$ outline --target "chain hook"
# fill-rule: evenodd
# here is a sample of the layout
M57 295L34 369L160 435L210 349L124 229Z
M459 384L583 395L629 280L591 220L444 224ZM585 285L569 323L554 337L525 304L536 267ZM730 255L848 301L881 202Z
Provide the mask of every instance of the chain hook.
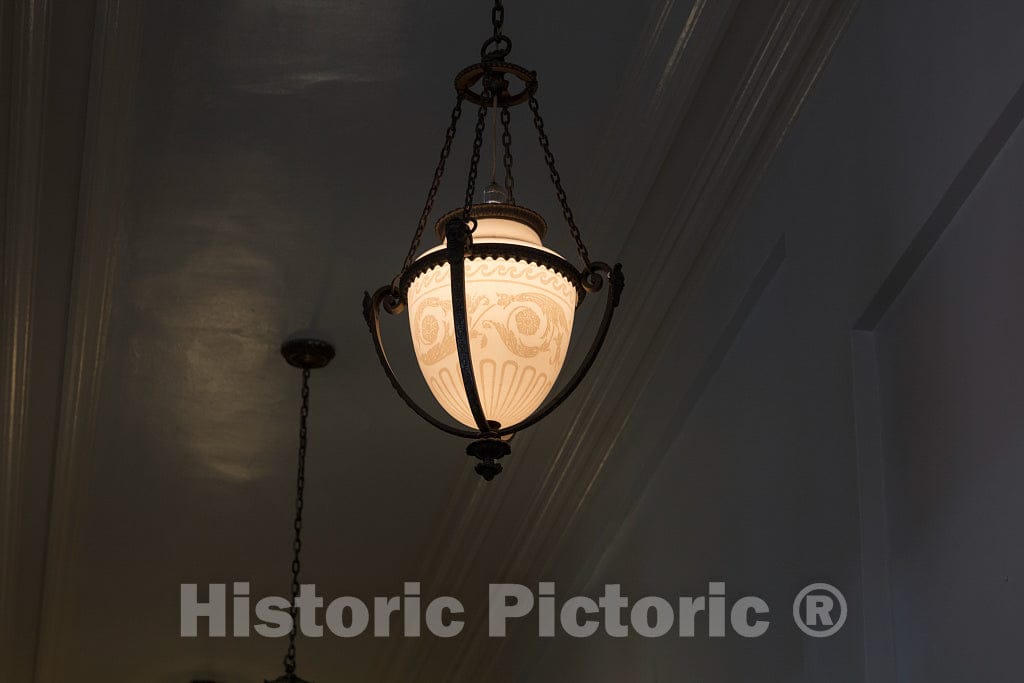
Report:
M503 35L489 37L483 44L480 51L481 61L485 63L492 62L503 62L511 51L512 45L511 39Z

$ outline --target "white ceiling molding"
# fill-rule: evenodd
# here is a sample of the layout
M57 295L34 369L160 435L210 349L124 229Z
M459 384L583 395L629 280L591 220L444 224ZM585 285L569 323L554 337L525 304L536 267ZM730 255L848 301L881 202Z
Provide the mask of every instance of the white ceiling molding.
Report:
M27 542L23 513L23 483L28 453L31 350L38 242L45 102L48 71L47 62L50 6L48 1L27 3L3 3L0 13L0 56L11 55L0 71L0 100L7 103L3 121L5 131L3 201L2 285L0 289L0 347L3 355L0 374L0 556L6 560L0 563L0 658L5 664L5 675L26 680L31 676L31 659L18 656L24 643L24 612L18 596L33 592L31 587L18 585L20 566L5 559L19 556Z
M685 164L675 171L665 164L660 195L677 200L673 206L648 206L638 219L629 246L639 260L644 253L660 255L643 273L646 281L633 284L634 291L657 293L644 298L639 308L626 310L635 317L622 325L628 328L654 331L649 335L621 335L611 355L620 359L640 359L636 364L621 363L603 368L613 375L592 383L584 413L601 416L600 424L591 418L583 430L587 438L574 441L573 453L604 453L577 470L591 473L586 483L577 482L583 491L589 491L627 423L637 411L636 399L652 378L652 371L678 329L687 325L688 315L731 238L734 221L748 200L799 110L856 6L856 2L782 2L720 124L704 150L698 168L689 177L685 190L673 196L669 189L680 179L687 180ZM654 241L637 227L657 224L663 228ZM563 536L571 529L572 517L555 526ZM609 403L614 404L612 420L599 407Z
M79 502L90 492L86 485L92 462L96 410L115 272L115 257L125 218L122 211L128 186L129 164L127 154L133 131L131 120L141 41L141 8L137 3L102 0L97 5L86 125L86 144L83 156L67 339L56 448L44 591L34 681L58 683L61 653L74 648L75 634L68 621L75 594L67 575L84 551L77 543L76 526Z
M686 115L701 82L733 15L737 0L699 0L692 5L674 0L664 0L648 18L644 34L649 37L640 47L616 100L617 104L598 141L605 150L600 163L590 164L591 174L581 186L580 203L582 224L602 223L623 227L617 233L619 241L609 246L616 251L622 249L629 226L633 225Z

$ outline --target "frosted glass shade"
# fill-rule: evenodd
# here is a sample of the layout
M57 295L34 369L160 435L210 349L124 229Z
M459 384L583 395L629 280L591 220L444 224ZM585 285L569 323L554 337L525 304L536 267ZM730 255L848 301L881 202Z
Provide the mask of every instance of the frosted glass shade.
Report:
M473 367L482 408L487 419L508 427L526 418L540 406L553 386L566 358L577 302L577 291L571 279L551 268L520 258L471 257L465 259L466 295ZM450 267L446 261L413 278L408 289L407 300L412 341L419 366L434 397L451 416L463 424L476 429L463 384L456 345L451 302ZM525 224L505 218L480 218L473 239L474 245L502 243L530 248L558 256L544 247L536 233ZM446 247L442 245L423 254L421 259Z

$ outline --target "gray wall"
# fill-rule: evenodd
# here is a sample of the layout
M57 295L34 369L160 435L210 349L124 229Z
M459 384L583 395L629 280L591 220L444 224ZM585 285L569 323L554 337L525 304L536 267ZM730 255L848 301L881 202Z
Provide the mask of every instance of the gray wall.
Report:
M676 340L643 399L647 407L627 430L609 465L612 477L627 459L654 459L651 483L633 488L605 483L594 495L593 509L631 499L630 516L612 529L599 513L584 514L577 536L607 539L592 555L591 569L565 585L596 594L605 583L621 583L627 595L702 595L709 580L725 580L731 597L754 593L772 606L772 626L762 639L599 638L540 641L519 678L546 681L1010 681L1022 678L1015 663L1024 563L1021 547L1024 416L1020 261L1024 251L1024 142L1018 129L1024 106L1024 6L1017 2L889 2L866 0L737 227L736 237ZM817 579L839 586L850 602L850 621L830 639L810 639L795 629L789 613L792 598L802 586ZM670 431L664 453L629 450L642 434ZM682 367L700 356L698 372Z
M1024 546L1021 542L1024 504L1020 491L1024 476L1024 378L1020 354L1024 346L1024 325L1018 299L1024 288L1024 273L1018 264L1024 249L1024 132L1017 130L910 282L884 316L875 334L881 404L893 620L898 681L1019 680L1020 609L1024 603Z

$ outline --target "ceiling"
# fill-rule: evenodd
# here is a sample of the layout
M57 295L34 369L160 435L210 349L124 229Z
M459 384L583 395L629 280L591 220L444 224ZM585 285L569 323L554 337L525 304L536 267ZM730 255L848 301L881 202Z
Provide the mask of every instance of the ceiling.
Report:
M648 459L614 438L643 406L632 402L667 329L709 271L733 221L786 131L853 8L853 2L513 2L506 9L513 60L539 71L541 104L560 170L593 256L624 263L628 290L608 347L585 386L548 422L517 437L504 474L488 485L474 475L460 441L431 429L403 405L380 372L360 311L361 294L391 281L408 247L453 101L452 76L475 58L490 29L485 2L267 0L217 3L128 3L100 0L61 5L25 1L4 9L4 35L5 140L4 351L2 642L19 680L244 681L277 674L284 645L280 640L179 638L179 584L249 581L255 596L287 592L300 376L276 352L283 339L310 332L334 342L338 358L313 376L303 575L326 596L397 595L404 581L422 581L425 593L457 595L469 606L486 594L487 582L553 580L570 584L585 570L585 558L562 549L599 544L601 536L575 527L596 481L614 471L642 481ZM300 643L300 672L316 680L504 680L501 650L473 623L454 641L361 638ZM553 248L573 253L524 112L515 111L517 198L549 218ZM443 211L461 202L468 151L465 119L436 208ZM416 380L402 319L386 327L401 372ZM583 347L596 319L584 312L576 342ZM620 508L599 511L605 525L618 524Z

